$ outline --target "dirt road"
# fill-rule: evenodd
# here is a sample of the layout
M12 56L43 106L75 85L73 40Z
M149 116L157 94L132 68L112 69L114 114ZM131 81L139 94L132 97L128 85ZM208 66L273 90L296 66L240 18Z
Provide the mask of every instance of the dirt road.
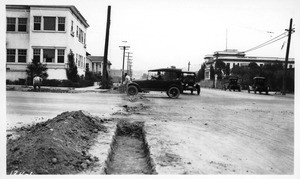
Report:
M152 92L133 98L128 97L124 94L110 94L90 93L70 94L14 92L7 92L7 127L17 124L22 120L22 124L33 122L38 122L37 118L51 118L64 111L79 110L85 110L94 115L100 116L104 113L110 113L115 120L138 121L144 121L145 136L150 149L150 156L153 160L157 174L277 174L285 174L289 175L294 173L294 98L288 96L249 94L245 92L232 92L208 89L202 89L200 96L187 94L181 95L177 100L169 99L165 93ZM96 149L100 155L104 155L109 145L110 137L100 136L99 139L106 139ZM109 130L110 136L114 133L115 127ZM112 126L118 121L112 121Z
M156 171L160 174L293 174L294 170L294 99L275 95L269 95L249 94L245 92L232 92L207 89L203 89L200 96L186 94L181 96L176 100L168 99L165 93L152 93L144 95L146 99L141 100L134 102L124 102L129 106L150 106L145 110L141 110L133 114L126 117L129 120L145 121L148 142L151 147L151 156L156 164Z

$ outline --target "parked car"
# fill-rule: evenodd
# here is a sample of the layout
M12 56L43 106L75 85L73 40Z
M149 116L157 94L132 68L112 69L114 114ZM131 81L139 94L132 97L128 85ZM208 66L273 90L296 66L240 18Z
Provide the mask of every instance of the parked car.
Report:
M196 83L196 80L197 76L195 72L183 71L181 77L182 75L182 85L183 91L189 90L189 92L190 90L192 95L193 93L193 91L197 91L197 95L199 95L201 90L200 85L200 83Z
M227 87L225 84L225 92L228 88L229 91L234 90L232 91L238 90L236 91L241 91L241 86L238 82L238 77L234 76L230 76L228 80L228 82Z
M249 84L248 93L250 93L250 91L254 91L255 95L257 91L261 94L263 92L265 92L267 95L269 91L269 88L267 84L266 78L264 77L254 77L253 79L253 83L254 84L250 85Z
M171 98L178 98L182 92L183 90L181 83L181 75L182 71L181 69L167 68L160 68L162 69L158 69L150 70L148 72L148 76L146 80L134 80L129 84L128 85L127 90L127 94L130 95L135 95L139 92L159 91L163 91L167 93L167 95Z

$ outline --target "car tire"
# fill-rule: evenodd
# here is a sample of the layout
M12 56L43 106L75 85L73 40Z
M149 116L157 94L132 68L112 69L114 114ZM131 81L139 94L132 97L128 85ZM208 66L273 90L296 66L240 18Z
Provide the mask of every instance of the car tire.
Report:
M170 87L167 91L167 95L171 98L175 99L179 97L180 93L180 91L178 87L172 86L174 87Z
M127 94L130 96L137 95L138 94L138 90L136 86L132 85L130 86L128 86L127 90Z

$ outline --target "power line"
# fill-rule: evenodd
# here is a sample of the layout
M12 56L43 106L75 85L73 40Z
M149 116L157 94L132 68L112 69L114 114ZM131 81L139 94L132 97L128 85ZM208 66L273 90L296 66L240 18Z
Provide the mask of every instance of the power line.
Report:
M251 49L244 52L248 52L251 51L256 50L265 46L269 45L282 39L287 37L289 35L286 35L280 38L270 42L261 46L254 48Z
M267 45L271 44L288 36L286 32L285 32L281 34L263 43L247 50L243 52L247 52L255 50L263 47ZM286 35L282 37L279 37L283 35Z

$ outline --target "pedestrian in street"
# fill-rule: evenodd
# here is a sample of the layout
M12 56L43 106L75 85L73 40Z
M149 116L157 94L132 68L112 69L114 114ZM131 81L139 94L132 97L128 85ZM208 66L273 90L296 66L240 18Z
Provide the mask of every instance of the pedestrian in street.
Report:
M42 80L44 80L40 77L36 75L33 79L33 83L34 91L36 91L36 87L38 86L39 90L39 92L42 84Z

